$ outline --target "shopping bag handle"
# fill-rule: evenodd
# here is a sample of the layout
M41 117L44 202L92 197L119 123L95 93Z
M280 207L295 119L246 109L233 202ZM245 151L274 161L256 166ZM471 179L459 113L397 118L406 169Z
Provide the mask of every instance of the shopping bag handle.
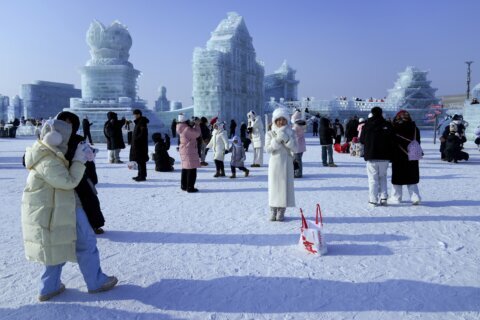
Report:
M302 221L302 227L300 228L304 229L308 229L308 226L305 218L303 212L304 211L300 208L301 217Z
M319 204L317 204L316 209L316 224L318 225L320 221L320 225L323 227L323 219L321 209Z

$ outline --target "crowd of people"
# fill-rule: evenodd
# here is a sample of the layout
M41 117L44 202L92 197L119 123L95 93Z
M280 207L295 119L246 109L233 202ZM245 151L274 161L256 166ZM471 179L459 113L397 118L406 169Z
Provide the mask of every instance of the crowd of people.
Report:
M317 123L319 142L321 146L323 166L336 167L333 158L333 146L341 145L342 139L349 149L350 154L364 157L369 185L368 204L373 207L401 203L405 185L412 205L420 205L421 198L418 184L420 179L419 162L422 156L420 131L406 110L399 111L392 120L385 120L381 107L373 107L368 119L352 117L344 129L338 118L333 123L326 117L315 116L307 120L304 112L282 108L275 109L265 133L261 117L253 111L248 112L246 123L240 122L240 136L236 136L236 122L231 120L228 132L225 127L226 123L217 118L194 117L188 118L181 114L172 123L172 136L178 140L178 150L181 162L180 188L189 194L200 191L196 188L197 170L208 165L207 154L211 149L215 170L214 178L226 177L224 162L230 157L230 178L235 179L239 169L247 178L251 172L245 165L247 150L253 145L252 168L263 166L263 152L269 153L268 172L268 203L271 221L283 221L288 207L295 207L294 179L303 177L302 155L306 151L305 134L308 123ZM60 280L62 268L67 261L78 262L89 292L94 293L109 290L117 284L117 278L105 275L101 269L95 235L103 233L105 221L95 187L98 182L94 160L98 150L93 148L89 130L91 124L86 116L82 121L73 113L61 112L53 119L46 120L39 134L39 139L25 152L24 163L29 173L22 201L22 225L26 256L30 260L43 263L46 267L41 277L39 300L46 301L63 292L65 287ZM125 148L122 130L127 129L130 148L129 163L134 163L139 173L133 179L138 182L146 181L147 175L146 163L151 159L155 162L155 170L161 172L173 172L175 160L169 153L172 138L167 134L153 133L154 152L148 153L148 120L139 109L133 111L133 123L117 116L115 112L108 112L104 128L110 164L123 163L119 152ZM465 126L461 117L455 115L440 137L442 160L455 162L468 159L468 154L461 149L465 140ZM391 190L390 197L388 192L387 169L392 164ZM480 146L480 125L476 130L476 143ZM83 128L83 137L77 134L81 124Z

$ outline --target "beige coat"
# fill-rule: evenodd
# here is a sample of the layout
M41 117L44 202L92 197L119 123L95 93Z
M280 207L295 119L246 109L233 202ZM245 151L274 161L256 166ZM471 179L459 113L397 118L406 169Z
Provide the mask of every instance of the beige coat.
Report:
M222 130L215 129L212 134L212 138L207 146L207 148L213 149L214 153L214 160L224 161L225 153L225 151L229 149L228 137L226 131L222 129Z
M40 262L46 265L56 265L68 261L76 262L75 246L76 236L76 221L74 188L78 185L84 174L85 165L75 160L70 167L62 152L38 140L33 146L27 149L25 156L25 163L29 173L22 199L22 225L25 253L28 260Z

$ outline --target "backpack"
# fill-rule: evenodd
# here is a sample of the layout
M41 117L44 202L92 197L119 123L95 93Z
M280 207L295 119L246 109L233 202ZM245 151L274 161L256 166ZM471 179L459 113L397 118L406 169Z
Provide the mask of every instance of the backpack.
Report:
M415 128L413 141L402 136L397 134L397 136L407 141L409 141L409 143L407 146L407 150L406 150L400 146L398 147L406 154L407 154L409 162L410 161L417 161L423 158L423 150L420 145L416 139L416 128Z

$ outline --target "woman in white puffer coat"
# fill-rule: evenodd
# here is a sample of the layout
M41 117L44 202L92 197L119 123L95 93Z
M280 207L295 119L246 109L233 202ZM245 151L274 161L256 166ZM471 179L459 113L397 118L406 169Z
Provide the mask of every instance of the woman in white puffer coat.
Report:
M212 134L212 137L207 147L214 151L214 160L216 168L216 173L213 177L225 177L224 160L225 154L229 148L228 137L224 127L224 122L217 122L214 126L214 130Z
M294 167L293 163L294 155L297 151L297 143L294 131L290 127L289 122L290 116L288 110L284 108L278 108L273 113L271 130L266 133L266 150L270 155L268 173L268 183L269 203L271 214L271 221L283 221L285 212L287 207L295 207L294 184Z

